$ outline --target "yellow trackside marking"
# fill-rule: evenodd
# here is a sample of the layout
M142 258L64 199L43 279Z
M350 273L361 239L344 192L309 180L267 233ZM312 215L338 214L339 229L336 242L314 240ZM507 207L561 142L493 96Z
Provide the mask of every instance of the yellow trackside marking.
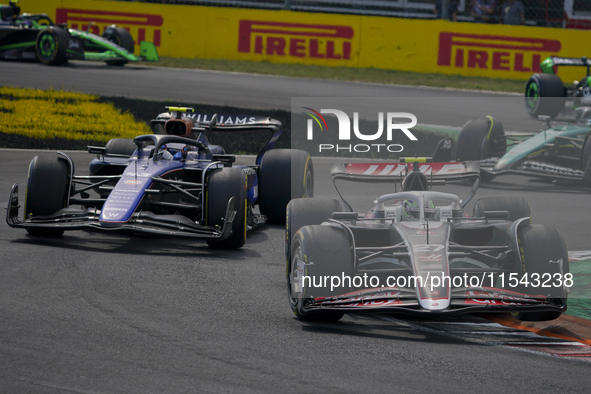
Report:
M490 126L487 137L487 140L491 138L490 137L493 127L494 120L493 120L492 116L488 116L486 117L490 119Z
M497 315L491 314L483 317L489 320L494 321L505 326L535 333L539 335L558 338L576 342L585 343L583 344L591 345L591 339L581 337L574 333L571 335L562 334L558 332L553 332L553 326L550 326L542 328L534 327L533 323L514 321L516 320ZM560 318L554 321L558 326L562 325L560 319L565 319L562 315Z
M306 161L303 180L304 191L306 187L306 179L307 169L309 161L311 158L312 157L308 156ZM305 198L305 195L304 196Z

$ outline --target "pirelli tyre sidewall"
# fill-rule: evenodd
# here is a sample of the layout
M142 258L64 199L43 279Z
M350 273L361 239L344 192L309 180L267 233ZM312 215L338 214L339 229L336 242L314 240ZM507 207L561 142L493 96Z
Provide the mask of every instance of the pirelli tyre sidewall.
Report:
M121 27L117 27L116 25L111 25L106 28L102 35L105 38L123 48L133 55L135 46L133 38L129 32L125 29ZM126 60L109 60L111 61L106 61L107 65L114 66L122 66L129 62Z
M561 79L557 76L552 74L537 73L532 75L526 84L525 93L525 107L529 115L536 118L540 115L544 115L554 117L560 113L564 109L566 93L564 85Z
M68 197L69 179L69 168L66 160L55 156L49 156L43 155L34 157L30 164L29 169L25 199L24 219L50 215L63 208L66 207ZM63 230L57 229L27 228L28 234L39 236L59 236L63 234Z
M489 197L478 199L475 204L473 210L473 217L484 217L485 211L507 211L509 215L508 219L512 221L525 217L531 217L531 213L528 201L524 197L510 196L505 197Z
M569 263L566 245L560 232L552 226L539 224L534 224L520 227L518 233L519 256L517 270L517 276L520 281L517 291L531 295L547 295L557 305L566 305L567 294L564 288L559 286L554 286L559 280L564 281L564 275L569 273ZM526 312L514 313L516 318L525 321L541 321L554 320L562 314L558 311L546 311L544 312ZM537 287L532 282L538 275L541 281ZM526 278L530 285L523 284L521 280L527 274ZM551 278L550 282L545 282L545 278ZM543 287L544 284L550 284L550 287Z
M237 249L243 246L246 240L247 210L247 177L241 169L229 167L211 171L208 177L206 188L205 201L206 212L204 214L207 226L218 226L221 231L226 215L227 203L231 197L235 197L234 204L234 209L236 213L232 226L232 234L227 238L223 240L208 240L207 242L210 247L220 249Z
M58 26L49 26L38 33L35 44L36 58L42 63L50 65L58 65L66 63L68 61L67 54L67 48L69 40L69 33L64 29Z
M503 124L498 120L490 116L482 118L472 119L465 124L459 134L456 143L455 156L457 161L481 160L491 157L499 157L505 154L507 147Z
M591 171L591 170L588 170L590 162L591 156L591 132L588 132L586 136L586 140L585 140L581 154L581 170L584 171ZM591 186L591 184L588 185Z
M109 140L105 146L106 155L123 155L131 157L135 152L137 148L135 144L132 139L124 138L118 138Z
M290 307L298 319L316 321L338 321L344 314L337 311L318 310L314 311L306 311L304 307L312 298L325 297L348 293L351 289L341 288L332 293L329 286L313 286L321 278L328 276L344 276L353 277L353 256L349 239L344 229L338 227L315 225L308 225L299 229L294 236L291 246L291 258L288 264L288 272L287 283ZM304 276L310 277L304 282Z
M334 212L341 212L341 203L333 198L300 198L291 200L287 206L286 213L286 237L285 241L286 247L286 274L289 279L290 268L289 270L291 255L291 243L296 232L302 227L308 225L318 225L331 218Z
M259 171L259 193L258 202L261 213L266 216L269 223L276 224L285 224L287 205L292 198L308 198L313 197L314 183L314 175L312 159L306 151L292 149L274 149L264 153Z

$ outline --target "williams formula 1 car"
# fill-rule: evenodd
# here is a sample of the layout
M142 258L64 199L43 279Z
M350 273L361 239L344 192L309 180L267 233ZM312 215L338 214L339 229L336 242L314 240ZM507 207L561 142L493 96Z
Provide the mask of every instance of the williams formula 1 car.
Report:
M586 57L576 58L568 58L552 56L545 59L540 65L543 73L537 73L532 75L526 84L525 93L525 104L527 112L534 117L541 115L553 117L557 116L561 112L568 111L571 107L575 109L579 107L591 105L591 77L590 73L591 65L591 60ZM586 67L586 75L581 78L570 83L564 83L559 76L555 75L558 66L573 66Z
M121 66L129 62L135 62L143 60L158 61L158 56L154 43L146 42L140 42L140 57L134 55L134 40L126 29L112 25L106 28L101 37L89 32L54 24L47 14L20 14L20 9L12 0L9 5L0 6L1 19L0 24L0 58L7 59L24 59L37 60L46 64L57 65L65 63L69 60L84 60L105 61L108 65Z
M357 163L333 166L332 175L335 186L337 181L363 182L363 196L375 183L385 183L392 186L393 193L378 196L373 207L366 215L355 212L348 202L328 198L294 199L288 204L288 220L286 228L287 285L291 310L300 319L328 321L338 320L346 313L401 313L428 316L488 312L512 312L523 320L549 320L557 318L565 310L568 287L572 286L566 246L560 233L551 226L530 223L530 211L527 201L520 197L481 198L475 204L472 217L463 209L476 192L479 181L477 163L414 163L411 171L406 163ZM430 186L443 182L470 178L476 180L470 194L465 200L455 195L429 190Z
M575 123L558 123L546 118L547 126L537 133L521 133L513 135L505 135L502 123L490 116L471 120L466 123L457 138L455 156L457 161L475 160L480 162L482 180L488 181L501 174L518 174L541 178L581 182L591 186L591 107L580 107L575 110L576 116ZM452 143L444 144L440 143L440 147L450 147ZM435 155L445 156L441 148Z
M11 190L6 222L13 227L25 228L31 235L50 236L60 235L66 230L91 230L120 233L203 238L213 247L234 249L244 245L247 230L265 222L284 224L286 206L292 196L311 197L313 193L313 165L310 157L305 151L273 148L282 131L282 123L269 117L195 114L191 108L167 107L170 111L161 114L150 123L155 134L139 136L134 139L116 139L109 141L105 147L88 147L89 152L98 155L90 164L90 176L75 175L73 162L66 154L58 152L59 156L36 156L30 164L24 204L24 219L19 218L19 187L16 183ZM222 147L210 143L206 134L218 132L229 133L266 130L272 136L259 152L253 165L234 165L235 156L226 154ZM259 206L260 214L255 212L255 205Z

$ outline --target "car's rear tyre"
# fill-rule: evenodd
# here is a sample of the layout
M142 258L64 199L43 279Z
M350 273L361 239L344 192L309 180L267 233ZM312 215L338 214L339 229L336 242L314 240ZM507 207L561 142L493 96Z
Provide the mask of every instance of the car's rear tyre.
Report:
M69 168L66 160L53 156L35 156L30 163L25 200L25 207L24 218L50 215L65 207L67 203L69 183ZM36 228L26 228L29 234L37 236L58 236L62 235L64 231L58 228L54 229Z
M517 268L518 279L522 279L527 272L527 278L531 283L533 278L539 275L540 281L540 287L531 285L527 287L521 283L518 291L531 295L548 294L559 305L566 305L566 294L563 288L554 287L553 283L558 280L555 275L560 275L562 282L565 276L569 271L569 265L567 249L563 238L559 231L548 225L535 224L519 228L518 235L519 250L521 262ZM525 321L542 321L553 320L559 317L562 312L558 311L543 311L539 312L519 312L513 314L517 319ZM553 278L550 282L552 288L542 287L544 280L549 277Z
M492 197L482 198L476 201L473 210L473 217L484 217L484 213L487 211L508 211L509 215L509 220L514 221L521 218L531 216L530 208L527 199L522 197L511 196L507 197Z
M116 44L133 54L134 52L134 41L130 33L126 29L112 25L106 28L102 35L103 37ZM129 62L126 60L113 60L111 61L106 61L107 65L112 66L122 66Z
M347 293L351 290L347 288L341 288L334 294L328 286L314 287L314 283L318 284L319 278L327 276L352 277L353 273L353 258L350 241L343 229L328 226L312 225L301 227L294 236L291 248L292 252L287 269L287 282L289 302L293 312L298 319L312 321L334 322L342 318L343 313L327 311L304 311L304 304L312 297L326 297ZM304 287L302 281L302 275L308 276L312 281L308 287Z
M38 33L36 38L35 49L37 59L42 63L50 65L58 65L66 63L68 61L67 54L67 49L69 38L69 33L64 29L58 26L49 26Z
M560 78L556 75L540 73L536 73L531 76L526 85L525 92L525 103L526 109L529 115L536 118L540 115L544 115L554 117L560 113L564 109L565 99L566 95L564 85Z
M273 149L264 154L259 171L259 193L258 202L261 213L266 216L269 223L276 224L285 224L287 205L292 198L306 198L313 197L313 190L314 176L312 159L308 153L302 150L282 149Z
M122 138L110 139L105 146L106 155L122 155L126 156L131 157L135 151L137 147L132 139Z
M505 154L507 149L506 140L502 123L491 116L483 118L472 119L465 124L457 138L455 156L457 161L463 161L480 160L492 157L499 157Z
M236 215L232 224L232 234L227 238L223 240L208 240L207 242L210 247L220 249L236 249L243 246L246 240L247 210L247 181L246 176L242 170L238 168L224 168L220 170L215 170L211 172L208 178L205 199L206 210L205 214L207 226L223 226L228 201L231 197L235 197L234 204L234 208Z
M299 198L290 201L287 206L286 219L286 259L288 266L291 256L291 243L296 232L302 227L308 225L318 225L332 217L332 212L341 212L341 205L339 201L331 198ZM287 269L287 275L289 275L289 269Z

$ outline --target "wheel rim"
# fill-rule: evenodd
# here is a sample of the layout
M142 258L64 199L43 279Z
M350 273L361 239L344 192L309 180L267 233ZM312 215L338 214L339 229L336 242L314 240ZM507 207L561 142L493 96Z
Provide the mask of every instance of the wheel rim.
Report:
M303 251L301 245L299 245L294 252L291 261L291 265L289 275L289 291L290 303L295 307L300 301L302 297L303 288L302 279L303 272L298 269L298 261L303 261Z
M526 103L528 107L532 109L536 107L538 103L539 97L539 91L538 87L536 83L530 83L528 86L526 93Z
M43 57L47 58L51 58L55 52L56 47L56 43L55 39L52 34L47 33L42 36L40 40L40 52Z

